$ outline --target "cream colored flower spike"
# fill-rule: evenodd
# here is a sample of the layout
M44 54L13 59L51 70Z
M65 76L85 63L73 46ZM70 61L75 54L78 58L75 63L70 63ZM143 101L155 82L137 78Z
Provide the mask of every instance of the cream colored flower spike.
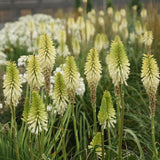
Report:
M78 86L80 76L78 70L78 68L77 67L74 59L73 56L68 56L66 59L65 65L64 68L64 80L68 91L71 92L75 93L76 90Z
M42 85L43 81L42 69L41 69L39 60L37 56L35 55L30 55L29 58L29 60L27 68L27 79L28 83L30 86L32 90L40 91L39 90Z
M117 86L124 83L126 86L127 84L126 80L128 79L128 78L130 70L129 68L130 64L127 56L126 53L125 49L122 42L118 36L117 35L114 41L113 41L111 45L111 49L109 55L107 55L106 61L108 66L110 77L111 75L112 80L114 85Z
M141 76L143 84L146 90L149 95L151 94L155 94L157 90L159 83L159 69L156 61L153 57L153 55L144 55L143 60L142 64L143 63L142 67Z
M46 113L45 108L42 102L41 98L38 93L34 91L32 94L32 105L30 109L27 121L29 130L32 132L30 133L39 134L41 132L43 131L41 130L46 130L46 131L48 130L47 125L48 121L47 112Z
M54 47L53 44L52 40L49 35L45 34L42 34L40 38L40 42L38 54L39 56L40 64L42 68L43 72L45 70L52 69L55 62L56 52Z
M8 62L7 67L6 75L3 85L4 90L3 90L5 98L6 98L6 104L10 105L17 106L17 105L19 101L19 99L21 95L22 89L21 90L22 85L21 84L21 80L18 69L17 68L15 63L13 62Z
M151 46L153 39L152 31L146 31L144 34L143 40L146 46Z
M86 78L90 87L97 87L99 81L101 77L102 69L102 67L99 60L99 55L96 49L91 49L88 55L86 64L85 65L85 72Z
M63 76L59 71L56 76L55 81L53 92L53 103L55 106L56 111L57 109L58 114L63 115L67 107L68 98L66 85L65 85L64 81Z

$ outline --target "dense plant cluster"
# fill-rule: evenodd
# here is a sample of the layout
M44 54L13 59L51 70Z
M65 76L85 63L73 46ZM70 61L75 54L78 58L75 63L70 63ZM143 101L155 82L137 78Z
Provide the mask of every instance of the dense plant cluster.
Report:
M3 79L3 94L0 95L5 100L0 100L0 114L4 117L8 112L12 119L1 120L0 127L0 159L4 160L8 159L27 160L41 159L48 160L55 159L96 160L100 159L104 160L125 159L134 160L143 159L141 160L149 159L158 160L159 155L160 110L158 106L160 105L159 90L159 71L157 51L160 42L156 33L160 32L160 28L152 25L159 25L158 16L157 12L152 16L152 7L150 12L144 8L140 9L141 5L136 5L134 1L131 8L115 10L108 4L106 10L102 10L96 11L84 0L84 8L79 7L80 0L77 2L75 14L65 17L56 19L50 16L42 14L22 17L17 21L12 23L7 23L4 28L0 31L0 70L4 72ZM88 13L84 11L87 9Z

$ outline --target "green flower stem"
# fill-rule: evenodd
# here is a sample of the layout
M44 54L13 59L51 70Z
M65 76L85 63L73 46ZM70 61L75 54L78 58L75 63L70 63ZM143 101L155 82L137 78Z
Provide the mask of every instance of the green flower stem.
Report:
M118 127L117 125L118 129L118 136L120 132L120 117L121 119L120 114L120 96L118 95L116 96L116 100L117 114L117 123Z
M41 142L41 137L39 132L38 137L38 141L39 153L39 159L42 160L42 155Z
M104 152L105 154L104 147L104 128L102 124L101 130L102 134L101 132L101 136L102 150L102 160L105 160Z
M123 96L121 85L120 85L119 89L120 93L121 107L122 107L121 110L121 119L120 128L119 139L118 154L118 160L121 160L122 158L122 140L123 130L124 116L124 94Z
M153 152L153 158L154 160L158 160L158 153L156 148L155 135L155 129L154 120L154 116L152 113L151 118L151 126L152 138Z
M30 153L31 160L34 160L33 155L32 143L31 136L31 132L29 136L29 141Z
M21 144L24 144L24 140L26 135L27 127L28 126L24 124L24 121L22 121L22 125L21 129L23 133L22 139L21 140Z
M93 111L93 119L94 121L93 124L94 122L93 127L93 136L95 136L97 132L97 125L96 112L96 89L94 88L92 89L91 90L91 100Z
M66 128L68 128L69 120L70 118L68 118L67 122L64 123L66 124L65 129L63 134L64 134L64 137L65 137L67 130ZM62 144L62 138L59 143L58 146L56 150L57 153L59 153L60 148ZM69 106L69 107L72 107L72 106ZM70 117L70 114L69 114L69 117ZM57 139L55 140L57 142ZM70 112L69 113L70 113Z
M63 123L63 116L61 116L61 127L62 141L62 147L63 155L63 159L66 160L67 158L66 150L65 141L64 129L62 128L64 128Z
M107 127L108 137L109 148L108 153L108 160L110 160L110 149L112 145L111 142L110 130L109 126Z
M72 105L72 115L74 128L75 139L76 139L77 152L79 152L79 142L77 130L76 123L75 115L74 110L74 104L70 104Z
M12 127L14 139L14 143L15 147L16 155L17 160L20 160L19 153L18 144L17 137L17 133L16 126L17 128L16 119L15 107L11 105L10 106L12 114L13 126Z
M94 107L93 110L93 118L94 122L93 131L93 135L96 135L97 131L97 125L96 120L97 122L96 117L96 107Z

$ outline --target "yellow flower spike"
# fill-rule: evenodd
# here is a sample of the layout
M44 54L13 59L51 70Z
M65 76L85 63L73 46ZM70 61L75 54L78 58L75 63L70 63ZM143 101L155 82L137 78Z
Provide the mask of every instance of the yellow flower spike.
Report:
M137 10L137 5L134 5L132 8L134 14L136 14Z
M137 34L137 35L141 35L142 33L142 26L140 21L138 21L137 20L135 29Z
M74 18L70 17L72 18L68 18L67 25L68 23L68 28L71 30L73 30L75 23Z
M144 8L142 9L140 14L142 19L145 20L147 16L147 10Z
M58 42L61 43L66 43L66 32L64 30L60 30L58 33Z
M53 20L51 23L50 21L50 31L52 34L53 36L55 29L55 25Z
M85 25L84 18L81 16L80 15L77 19L76 23L78 28L78 29L82 31L84 29Z
M151 47L153 39L152 31L147 31L144 33L143 40L145 44L145 46L147 46Z
M20 160L19 155L19 151L17 139L17 131L16 127L17 127L16 119L16 115L15 108L17 105L19 101L19 99L21 95L22 90L21 87L22 87L21 84L22 79L20 77L19 72L17 68L15 63L10 61L9 63L8 61L7 67L6 76L4 80L3 86L4 90L3 89L4 96L6 100L6 104L8 104L11 110L12 115L11 113L12 119L11 117L12 125L12 132L14 139L14 146L16 154L16 159L19 160Z
M103 28L104 24L104 18L103 17L99 17L98 20L99 23Z
M48 131L47 126L48 121L47 118L47 111L46 113L45 108L42 102L41 98L37 92L35 91L33 91L32 96L32 103L29 113L27 121L28 125L28 129L32 132L30 133L38 134L44 130Z
M43 83L43 78L42 69L41 69L39 60L37 56L35 55L30 55L29 58L29 60L27 68L27 73L26 71L27 77L26 75L29 86L30 84L31 90L39 91L39 90Z
M97 132L97 134L95 135L90 143L91 144L87 147L90 149L94 149L95 148L96 153L100 158L102 156L102 152L101 143L101 132Z
M156 94L157 89L159 84L159 69L156 61L153 57L153 55L144 55L142 65L141 76L143 84L149 96L151 94Z
M24 108L22 116L23 116L22 120L25 122L27 122L28 117L30 108L29 98L27 97L25 100Z
M73 53L77 58L79 56L80 52L80 45L78 40L75 36L75 38L73 38L72 43Z
M40 25L40 32L41 34L45 34L46 26L44 22L41 22Z
M95 9L92 9L90 12L92 16L96 16L96 12Z
M64 81L63 76L61 73L57 73L55 80L55 82L53 92L53 103L55 106L56 111L57 109L58 114L62 115L62 117L67 107L68 97L67 93L67 89Z
M110 6L107 10L108 15L111 16L113 15L113 8L111 7Z
M118 31L118 23L117 22L113 22L112 25L112 29L114 33L117 33Z
M104 16L104 11L102 10L99 11L99 16L103 16L102 17Z
M4 80L3 87L4 88L3 92L6 99L6 104L13 106L17 106L17 105L19 101L19 99L21 95L22 89L21 90L22 85L21 84L21 80L18 69L17 68L15 63L13 62L8 62L7 67L6 76Z
M41 67L44 75L46 88L46 91L49 95L50 89L50 75L55 62L56 52L55 53L55 48L54 48L52 40L49 35L45 34L43 34L42 36L41 34L39 45L39 49L38 54Z
M41 34L39 45L39 50L38 52L40 64L42 68L43 71L47 69L52 69L55 62L55 60L56 54L55 49L53 45L53 42L49 35L45 34L43 34L42 36Z
M98 115L98 119L103 128L107 127L106 126L106 121L108 124L107 123L108 127L112 127L110 126L114 127L114 123L116 122L115 111L113 106L112 99L110 93L111 92L105 91L103 95L103 97L101 103L100 109Z
M87 19L86 26L86 31L84 27L82 34L84 34L85 35L86 33L86 38L88 42L91 38L92 37L94 36L95 30L94 25L88 20ZM83 36L82 35L82 37L83 37ZM84 37L85 37L85 36L84 35Z
M101 77L102 69L102 67L99 60L99 55L96 49L91 49L87 57L87 61L85 65L85 72L86 78L90 87L90 88L94 87L96 88Z
M123 18L126 17L126 10L125 9L121 9L120 12L120 13Z
M128 25L127 19L125 18L123 18L122 21L121 25L124 26L122 28L126 29Z
M94 46L97 50L99 52L102 50L103 46L103 42L104 42L101 34L98 33L96 36Z
M151 122L151 133L152 137L153 153L153 158L157 160L158 160L158 153L156 145L155 136L155 119L156 101L156 94L159 83L160 78L159 75L159 69L156 61L151 53L151 46L149 46L149 50L147 50L147 55L144 55L142 63L142 67L141 74L142 81L148 95L149 99L150 116ZM148 41L148 40L151 35L148 35L146 36L148 37L146 41ZM151 32L149 33L151 34Z
M108 44L109 44L108 38L106 34L99 34L99 32L96 36L94 46L97 50L99 53L104 47L104 49L108 48Z
M78 11L81 15L83 12L83 8L82 7L78 7Z
M64 70L64 79L67 89L68 90L71 101L71 103L74 102L75 91L76 91L79 81L80 76L79 78L78 68L77 67L74 59L73 56L67 56L65 63Z
M127 57L125 49L123 45L122 41L121 41L119 36L116 36L114 41L112 42L111 47L110 53L111 54L107 55L106 61L108 65L109 73L112 79L114 86L119 86L119 84L123 84L123 83L127 85L126 79L127 81L129 73L130 72L129 65L129 61Z
M93 127L93 134L94 136L97 132L96 115L96 91L98 83L101 77L102 67L99 60L99 55L96 49L91 49L89 53L88 52L87 60L85 64L85 73L87 81L89 85L90 89L91 102L93 110L93 118L94 122Z
M121 20L121 15L119 11L116 11L115 16L115 20L118 24Z

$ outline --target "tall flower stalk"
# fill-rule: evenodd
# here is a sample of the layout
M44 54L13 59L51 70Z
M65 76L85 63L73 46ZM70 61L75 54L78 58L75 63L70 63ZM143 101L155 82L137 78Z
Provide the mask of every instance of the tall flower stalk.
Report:
M18 69L17 68L15 63L13 62L8 62L7 66L6 77L4 81L3 87L4 89L4 95L6 99L6 102L10 107L12 115L13 124L12 128L14 139L14 143L15 147L16 155L17 160L20 160L18 145L17 136L17 130L16 115L15 108L17 105L19 101L19 99L21 95L22 90L21 89L21 80Z
M42 102L41 98L37 92L35 91L33 91L32 96L32 105L29 111L27 122L28 126L28 128L31 132L32 133L36 134L38 139L39 155L40 158L38 159L42 159L42 155L41 142L41 132L44 130L48 131L47 126L48 121L47 118L47 114L45 110L45 108Z
M24 117L22 119L26 124L27 122L30 109L30 104L29 99L27 96L25 100L24 108L22 116ZM31 132L29 135L29 144L30 154L31 160L35 159L33 157L33 155L32 143L31 136ZM27 125L25 126L25 130L23 134L24 134L25 137L25 133Z
M53 45L53 42L49 35L45 34L42 34L40 38L39 50L38 53L40 62L40 66L41 65L45 80L46 94L46 101L45 106L47 106L48 102L48 98L50 90L50 80L51 72L53 68L55 61L56 54L55 49Z
M68 56L66 59L64 70L64 79L67 89L69 95L70 101L72 108L72 115L73 121L74 131L76 142L77 148L77 152L79 152L79 141L77 128L75 115L74 111L75 95L76 90L78 85L79 79L80 78L79 75L78 71L74 58L72 56Z
M96 112L96 92L97 86L101 76L102 68L101 63L100 65L99 57L98 53L96 49L91 49L88 55L86 64L85 65L85 72L86 78L88 82L90 89L91 100L93 111L93 118L94 122L93 129L93 135L95 135L97 131L97 127Z
M67 107L68 98L66 85L65 85L63 77L61 73L59 71L56 76L54 88L53 93L53 103L55 106L56 111L57 109L58 114L60 114L61 118L61 122L62 138L62 143L63 159L66 160L67 158L66 150L65 139L65 133L63 127L64 129L63 120L63 115Z
M102 138L101 137L102 141L102 160L106 159L105 158L104 141L104 130L106 127L107 125L108 135L108 139L110 148L111 146L110 129L111 126L114 127L114 123L116 122L115 117L116 119L115 115L115 111L113 107L111 96L109 92L107 91L105 91L103 95L103 97L101 103L100 110L98 114L98 119L101 126ZM110 152L108 152L108 160L110 159Z
M151 133L152 137L153 153L153 158L154 160L158 160L158 154L156 146L155 137L155 124L154 119L155 119L156 99L156 94L159 83L159 69L156 61L151 53L151 47L153 36L152 38L152 33L153 32L149 31L145 33L144 38L145 45L147 53L148 54L144 55L142 63L142 67L141 76L143 84L149 97L150 116L151 120Z
M116 98L117 107L117 111L118 129L119 140L118 151L118 160L120 160L122 157L122 140L123 130L124 112L124 97L122 89L122 85L124 84L127 85L126 79L127 81L130 70L129 72L129 61L127 57L125 49L121 40L119 36L116 36L114 41L112 42L111 46L111 50L109 54L110 55L107 55L106 61L108 65L109 73L112 79L112 81L114 85Z

